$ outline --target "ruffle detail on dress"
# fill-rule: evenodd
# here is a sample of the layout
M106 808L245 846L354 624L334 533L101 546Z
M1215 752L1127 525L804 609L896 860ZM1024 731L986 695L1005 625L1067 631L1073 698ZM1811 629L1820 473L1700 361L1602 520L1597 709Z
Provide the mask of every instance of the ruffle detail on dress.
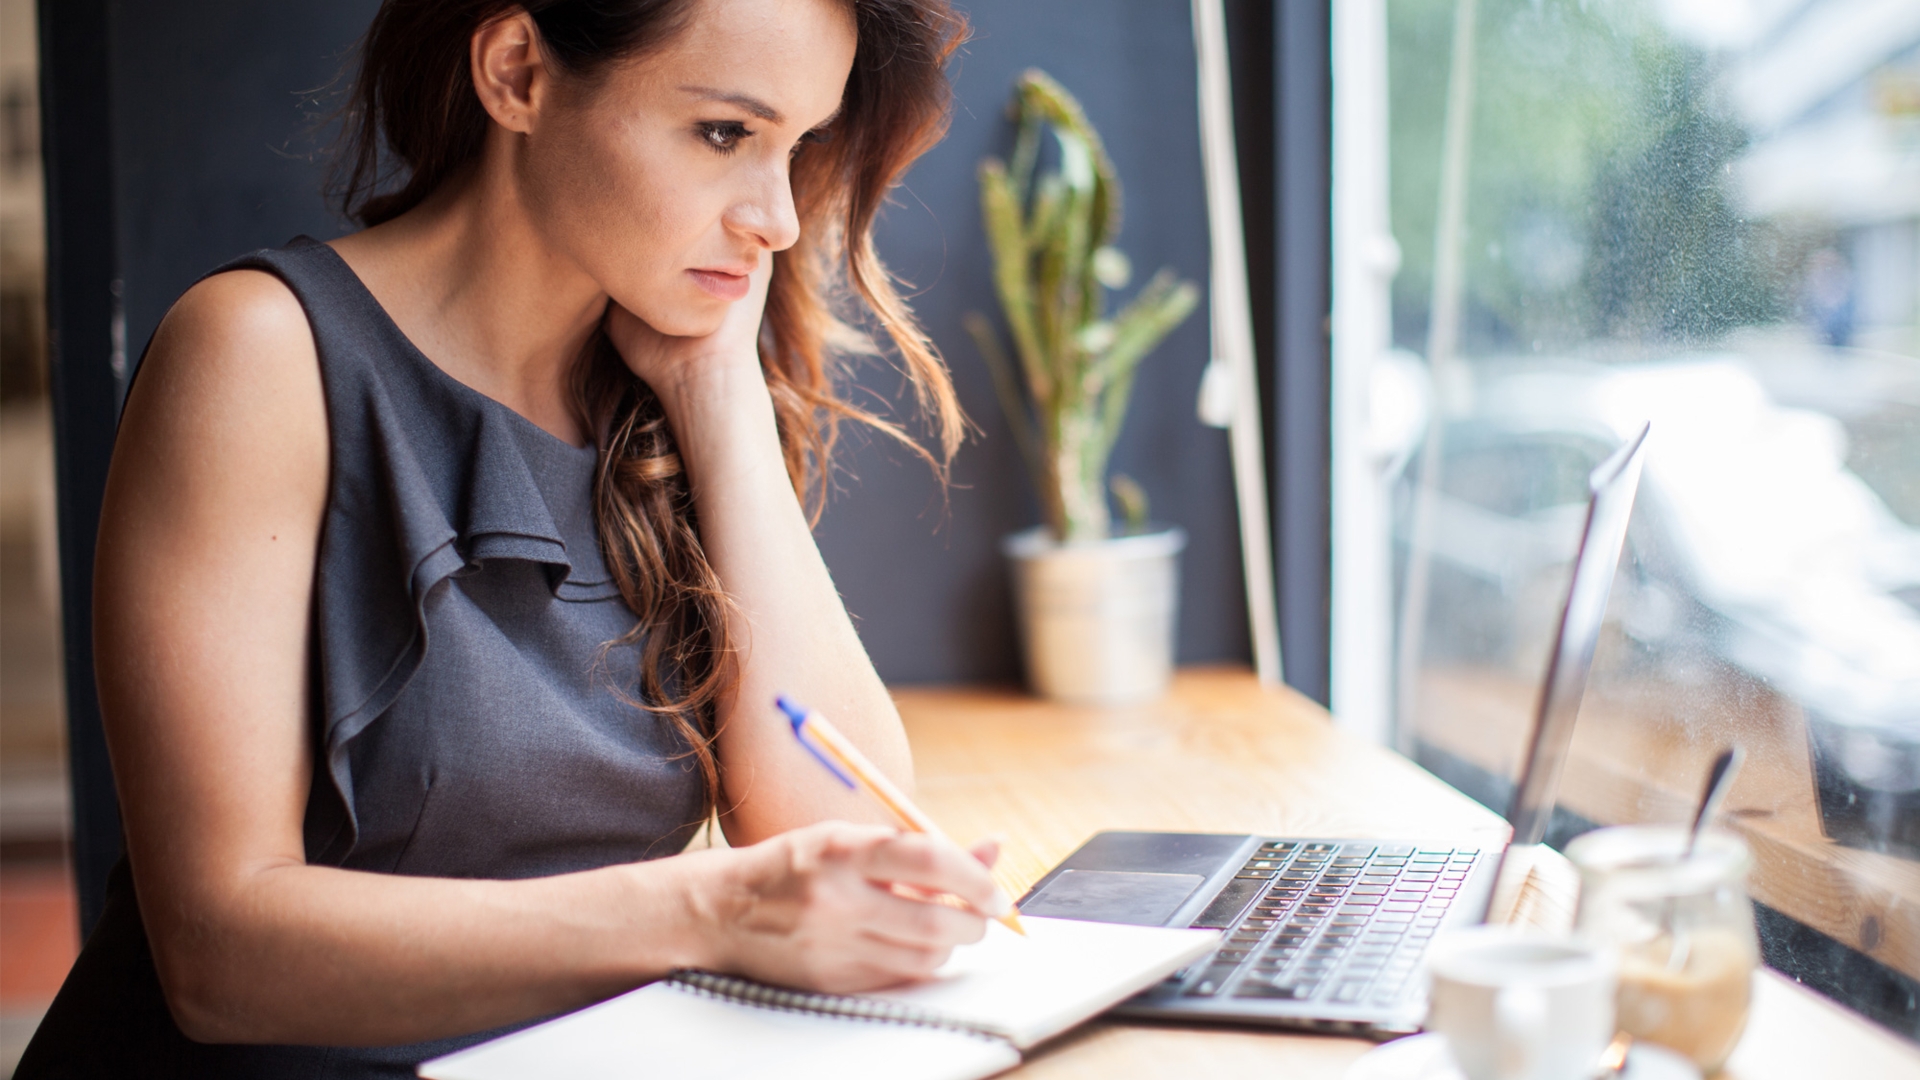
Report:
M416 349L333 249L303 238L287 248L256 252L220 269L265 269L285 281L305 308L314 327L331 431L331 480L315 585L316 631L319 653L322 765L342 805L309 808L308 855L312 861L338 863L358 839L349 744L392 705L418 671L429 647L426 613L438 588L450 577L487 560L512 559L544 564L555 596L569 602L618 601L619 594L594 537L589 495L570 506L551 506L545 492L590 491L593 452L570 446L500 403L456 381ZM315 311L363 310L361 320L315 319Z

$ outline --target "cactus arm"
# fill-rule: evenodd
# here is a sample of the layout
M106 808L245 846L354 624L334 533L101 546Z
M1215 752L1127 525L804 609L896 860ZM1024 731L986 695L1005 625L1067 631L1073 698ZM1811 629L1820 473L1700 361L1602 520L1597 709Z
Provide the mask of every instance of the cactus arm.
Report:
M1040 125L1036 119L1019 110L1015 148L1008 167L1008 173L1014 186L1017 203L1024 206L1032 192L1040 139Z
M1076 395L1077 377L1069 336L1072 331L1072 310L1062 303L1070 259L1075 194L1055 176L1046 177L1038 200L1048 205L1050 213L1045 222L1038 222L1034 239L1034 278L1032 294L1036 312L1036 338L1048 367L1057 406L1068 407Z
M1143 530L1149 519L1148 498L1144 489L1130 477L1124 474L1114 474L1109 483L1109 488L1122 511L1122 516L1130 533Z
M1094 211L1100 227L1096 230L1101 245L1117 234L1121 224L1121 191L1112 162L1097 131L1086 117L1083 109L1073 96L1048 75L1036 69L1030 69L1021 76L1017 92L1022 116L1035 116L1061 129L1072 131L1086 142L1091 151L1098 195Z
M1068 258L1061 280L1069 286L1061 298L1074 328L1102 317L1103 295L1092 275L1092 253L1109 242L1118 228L1119 187L1114 169L1096 130L1091 126L1077 102L1051 79L1037 72L1029 72L1022 84L1023 115L1044 119L1053 125L1062 158L1060 174L1078 198L1067 248Z
M1093 382L1105 386L1130 371L1195 309L1199 299L1198 290L1190 283L1176 282L1170 269L1162 269L1114 319L1112 343L1102 354L1091 375Z
M1063 160L1061 173L1068 190L1067 211L1063 214L1057 289L1058 304L1062 317L1054 332L1062 356L1074 358L1076 378L1085 372L1085 357L1074 339L1089 320L1089 306L1098 304L1097 282L1092 277L1093 240L1100 227L1095 217L1095 176L1092 166L1092 148L1076 133L1055 129Z
M993 257L995 286L1035 403L1050 401L1054 393L1052 374L1045 358L1035 318L1032 283L1030 279L1026 232L1004 168L999 161L990 159L982 164L979 172L983 216Z
M1199 301L1198 290L1190 283L1176 283L1170 270L1162 270L1114 320L1114 341L1101 357L1092 381L1101 387L1103 461L1116 440L1129 402L1133 378L1141 360L1193 311Z

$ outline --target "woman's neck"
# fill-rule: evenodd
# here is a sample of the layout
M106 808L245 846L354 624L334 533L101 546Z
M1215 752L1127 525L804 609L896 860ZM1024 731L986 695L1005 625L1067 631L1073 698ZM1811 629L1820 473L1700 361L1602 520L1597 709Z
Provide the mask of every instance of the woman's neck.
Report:
M557 437L578 446L591 441L571 403L568 383L572 365L603 315L606 296L580 268L554 251L537 229L511 185L495 171L480 169L451 180L421 205L391 221L331 243L412 342L446 374L509 407Z

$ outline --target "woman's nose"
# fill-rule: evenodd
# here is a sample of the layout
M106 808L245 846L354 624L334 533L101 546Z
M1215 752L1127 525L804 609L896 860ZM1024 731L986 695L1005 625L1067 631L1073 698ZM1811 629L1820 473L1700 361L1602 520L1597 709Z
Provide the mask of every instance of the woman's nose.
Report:
M759 244L772 251L784 251L797 242L800 229L787 170L783 168L770 168L763 171L755 190L747 197L736 203L729 213L729 226L755 239Z

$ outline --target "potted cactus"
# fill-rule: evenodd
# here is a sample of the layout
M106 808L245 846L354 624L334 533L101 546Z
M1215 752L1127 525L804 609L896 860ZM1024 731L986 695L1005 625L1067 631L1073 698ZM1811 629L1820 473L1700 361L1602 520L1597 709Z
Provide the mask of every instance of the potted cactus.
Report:
M1075 701L1117 703L1158 697L1170 677L1181 529L1149 525L1145 492L1127 477L1106 475L1140 362L1197 306L1198 289L1164 269L1116 312L1108 312L1107 292L1125 288L1132 273L1128 259L1113 243L1120 225L1121 189L1101 141L1073 96L1046 74L1030 69L1017 82L1012 106L1018 128L1011 160L987 159L978 170L982 211L994 265L996 293L1013 347L1010 354L990 320L971 312L965 322L992 374L994 385L1042 506L1044 525L1006 538L1031 685L1046 696ZM1051 166L1041 168L1043 135L1051 132L1057 153ZM1114 529L1109 492L1122 512L1123 527Z

